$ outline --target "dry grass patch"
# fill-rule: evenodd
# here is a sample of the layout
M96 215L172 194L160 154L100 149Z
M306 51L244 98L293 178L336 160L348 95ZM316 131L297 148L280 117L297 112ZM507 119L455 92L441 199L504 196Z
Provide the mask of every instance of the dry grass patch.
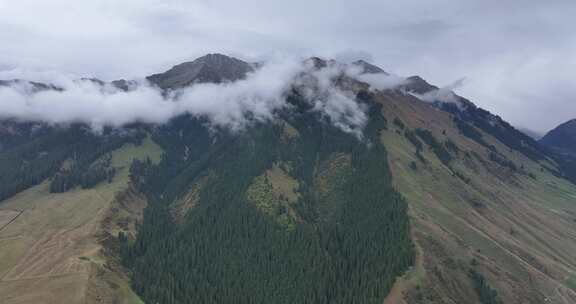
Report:
M266 176L270 182L273 189L273 194L280 200L286 200L291 203L295 202L299 199L300 195L298 192L299 182L288 174L290 170L290 166L285 163L274 163L272 168L266 171Z
M268 170L263 174L255 178L253 182L247 190L247 199L257 207L261 212L274 219L279 224L285 227L289 230L294 229L298 219L297 212L293 209L292 204L298 200L300 195L297 191L299 185L298 181L288 175L285 169L290 167L286 164L274 164L272 168Z
M192 208L198 204L200 198L200 194L202 189L206 184L214 175L210 173L206 175L201 177L191 185L190 190L181 198L177 200L172 204L170 209L172 217L177 223L181 223Z

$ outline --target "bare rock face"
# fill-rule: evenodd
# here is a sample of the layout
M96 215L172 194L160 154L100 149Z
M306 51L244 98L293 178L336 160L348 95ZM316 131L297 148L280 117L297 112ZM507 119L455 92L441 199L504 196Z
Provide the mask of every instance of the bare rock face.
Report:
M254 70L253 65L238 59L219 54L209 54L193 61L180 64L163 73L152 75L146 78L152 83L162 89L176 89L188 86L194 83L205 83L209 82L214 83L230 82L245 78L248 73Z

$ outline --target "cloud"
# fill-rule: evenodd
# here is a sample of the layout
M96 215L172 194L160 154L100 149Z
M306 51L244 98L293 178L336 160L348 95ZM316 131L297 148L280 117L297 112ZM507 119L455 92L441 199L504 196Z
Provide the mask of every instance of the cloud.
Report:
M348 66L335 62L328 61L328 66L321 69L316 68L313 61L309 60L304 63L304 74L299 75L295 82L297 86L306 99L310 101L313 105L313 110L320 113L333 124L345 132L351 133L362 139L362 132L367 122L367 116L362 105L357 102L352 92L343 91L334 85L338 78L350 72Z
M576 115L571 97L573 90L563 89L561 97L553 83L572 81L576 57L576 37L572 29L576 27L573 15L576 5L574 0L507 0L444 0L430 1L420 0L392 1L358 0L353 2L340 0L294 1L285 2L256 0L237 1L213 0L184 1L176 0L126 0L120 1L98 0L24 0L16 1L0 0L0 60L11 67L53 69L110 80L151 74L180 62L211 52L247 55L252 58L264 57L268 54L277 52L304 55L314 54L346 60L359 59L381 63L387 70L402 75L420 75L431 83L446 83L465 74L475 84L457 90L459 94L515 123L544 130ZM537 117L552 99L555 113L541 117ZM550 64L532 65L539 58L553 59ZM542 82L550 85L536 86L543 91L536 93L530 84ZM521 72L531 65L530 72Z
M391 74L388 75L384 74L361 74L356 77L360 81L368 83L373 89L378 90L385 90L394 88L407 83L408 80L406 78Z
M248 75L246 79L230 83L218 84L209 83L197 84L190 88L175 93L176 97L174 103L176 113L190 113L194 115L207 117L214 124L228 127L235 130L243 128L247 122L246 117L259 121L272 119L276 110L286 107L285 96L297 74L302 71L302 64L294 60L284 60L266 64L255 72Z
M6 67L6 69L0 71L0 79L5 80L18 79L35 82L44 83L49 83L61 87L73 86L75 79L82 78L79 76L74 74L56 70L46 69L39 70L37 69L27 69L20 67Z
M63 91L48 90L32 93L22 85L0 88L0 117L7 118L13 118L26 121L41 121L53 124L65 124L79 122L86 123L96 129L100 129L105 125L119 126L138 121L153 123L165 122L174 115L174 106L167 100L163 99L160 92L148 86L139 86L132 91L126 92L111 88L104 89L91 81L71 81L65 85Z
M458 97L453 91L457 89L463 87L466 81L466 78L460 78L452 83L443 87L439 88L440 89L430 91L423 94L418 94L414 92L409 92L414 96L420 99L420 100L432 103L437 102L449 103L453 103L459 106L461 105Z
M366 83L370 86L372 90L386 90L395 88L408 82L406 78L394 74L384 73L372 73L368 71L365 71L363 66L356 64L347 64L340 67L345 75L349 77L360 81Z
M342 89L337 82L344 75L356 77L364 77L358 70L350 69L348 65L332 64L325 68L319 69L307 62L292 58L283 58L270 61L242 80L222 84L202 83L183 89L171 92L167 95L143 80L139 80L131 90L124 91L108 84L103 85L90 80L77 80L65 74L59 74L53 71L37 73L21 70L6 72L4 76L26 76L37 81L47 79L57 80L55 84L63 90L49 90L35 91L28 82L18 82L6 87L0 87L0 118L13 118L26 121L41 121L53 124L86 123L98 131L105 126L119 127L136 122L161 124L176 116L186 113L205 118L213 125L228 128L235 131L241 130L254 121L260 122L273 120L278 110L290 107L286 100L287 96L295 86L302 91L312 110L319 113L337 128L361 138L367 119L364 106L356 102L354 93ZM382 89L383 80L379 80L378 89ZM382 73L381 77L390 77Z

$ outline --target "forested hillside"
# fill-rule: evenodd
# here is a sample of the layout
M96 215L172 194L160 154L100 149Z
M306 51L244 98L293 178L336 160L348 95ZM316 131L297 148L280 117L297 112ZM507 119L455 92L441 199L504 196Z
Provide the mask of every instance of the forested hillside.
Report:
M414 260L414 250L410 238L406 202L392 187L385 149L378 140L379 132L386 127L379 105L373 102L370 95L364 95L363 102L370 107L371 119L363 141L341 131L302 109L300 113L286 114L282 123L257 125L237 137L226 133L211 134L194 119L183 117L162 128L155 136L167 153L157 168L141 162L133 163L132 178L151 201L137 239L132 243L124 243L124 262L133 272L133 287L147 302L178 303L382 303L397 276L407 270ZM191 188L198 189L193 204L179 224L173 221L172 205ZM290 181L298 185L284 193L278 190ZM306 104L295 96L292 100L295 106ZM275 169L285 178L265 174Z
M12 130L2 135L3 148L0 152L0 200L6 199L23 190L38 184L48 178L51 178L51 192L65 192L77 186L91 188L100 182L113 177L114 173L105 160L100 158L128 142L139 143L143 138L145 133L136 129L128 129L120 132L109 130L100 135L93 132L84 125L75 125L62 127L28 124L20 124L13 122L4 122L3 127Z

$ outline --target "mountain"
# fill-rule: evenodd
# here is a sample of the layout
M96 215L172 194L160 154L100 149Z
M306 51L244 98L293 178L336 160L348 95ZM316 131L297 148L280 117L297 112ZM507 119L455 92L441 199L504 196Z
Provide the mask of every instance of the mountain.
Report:
M542 144L554 149L562 153L567 154L576 155L576 118L560 125L546 134L540 141Z
M363 60L359 60L354 62L351 64L361 67L364 73L371 74L384 74L388 75L388 73L386 72L381 68L365 61Z
M408 92L414 92L412 93L422 94L433 91L438 90L439 88L435 86L430 84L425 80L419 76L411 76L407 78L408 82L401 87L403 89Z
M567 179L569 171L557 154L513 127L502 118L453 93L445 92L416 75L394 89L372 90L368 84L343 73L331 79L331 90L342 90L363 111L366 121L360 136L341 125L347 120L318 111L323 99L336 97L325 92L310 94L318 89L323 69L346 64L311 57L311 68L300 73L285 96L288 106L277 109L272 120L249 119L243 131L211 126L206 118L183 114L162 125L136 124L95 133L81 123L61 127L38 122L0 121L0 260L0 296L7 303L190 303L543 303L574 303L576 299L576 204L576 185ZM259 66L221 55L209 55L147 78L161 89L172 90L197 83L238 81ZM385 74L384 69L358 61L365 73Z
M175 66L169 70L163 73L152 75L146 78L152 83L163 89L176 89L191 85L195 83L202 83L209 82L214 83L229 82L238 80L244 78L246 74L254 70L254 66L243 61L220 54L209 54L190 62L186 62Z
M571 120L560 125L556 128L547 133L544 137L539 140L540 144L541 144L549 149L553 155L556 161L560 166L561 170L559 171L566 177L576 183L576 120Z
M520 131L529 136L533 139L537 141L538 141L545 135L539 132L526 128L519 128Z

